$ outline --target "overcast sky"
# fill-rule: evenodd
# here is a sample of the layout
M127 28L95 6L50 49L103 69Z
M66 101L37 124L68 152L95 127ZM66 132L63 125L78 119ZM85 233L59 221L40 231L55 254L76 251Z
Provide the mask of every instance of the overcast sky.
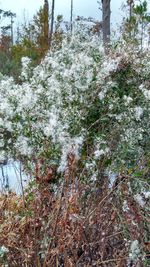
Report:
M44 2L44 0L0 0L0 8L6 10L10 10L15 13L17 14L17 20L23 22L24 13L26 18L27 19L31 19L32 17L36 12L42 6ZM74 18L78 15L82 15L86 17L91 16L91 17L95 17L97 19L101 19L101 13L99 9L98 10L98 5L97 0L74 0ZM61 14L64 15L65 19L69 19L70 15L70 4L71 0L55 0L55 15ZM120 8L122 3L127 1L123 0L111 0L111 6L112 14L111 19L113 24L120 21L121 19L121 15L122 13ZM51 7L51 1L49 0L49 3Z

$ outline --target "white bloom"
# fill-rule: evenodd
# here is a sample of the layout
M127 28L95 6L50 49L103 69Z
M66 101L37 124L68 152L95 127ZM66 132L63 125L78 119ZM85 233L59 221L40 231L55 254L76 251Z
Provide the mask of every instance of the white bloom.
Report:
M2 256L6 253L9 252L9 249L4 246L1 246L0 249L0 256Z
M23 136L19 136L15 145L15 146L21 154L22 155L30 155L32 152L32 150L28 143L29 141L29 139Z
M145 203L145 202L143 198L140 194L136 194L134 197L135 201L142 207L144 207Z
M93 169L95 165L95 161L90 162L92 163L87 163L87 161L85 165L86 169L91 170Z
M140 253L139 243L138 240L134 240L134 242L133 240L130 246L130 250L129 257L130 260L135 261Z
M119 120L117 121L121 122L124 116L124 114L120 114L115 116L116 120Z
M146 99L149 100L150 100L150 90L145 90L147 89L143 90L143 93Z
M142 115L143 115L143 108L139 107L141 106L137 106L134 108L135 116L136 120L140 120Z
M27 57L22 57L22 61L21 59L22 64L22 68L21 77L26 80L28 79L29 75L29 65L31 61L31 59Z
M100 92L99 95L99 99L102 100L103 100L106 94L107 90L104 90Z
M5 124L4 125L6 129L10 132L13 131L12 124L12 122L11 121L7 121L3 123Z
M107 75L111 72L115 70L116 70L116 69L118 65L118 63L120 59L118 58L114 59L109 59L111 60L107 59L107 60L103 62L102 69L103 72Z
M64 172L64 171L67 166L68 160L67 162L67 157L69 153L72 153L78 161L79 157L79 151L82 145L83 141L83 137L77 137L69 140L66 140L67 142L63 144L61 160L60 165L58 169L58 172Z
M32 60L28 57L22 57L21 62L23 66L27 67L31 61Z
M107 147L104 149L99 149L101 150L97 149L94 153L94 158L97 159L101 157L103 155L107 154L109 152L109 148Z
M134 100L129 96L124 95L124 97L123 97L125 101L125 105L131 104L129 103L132 101Z
M19 101L17 111L18 112L22 111L22 109L31 109L36 105L37 99L37 95L36 95L31 87L31 85L27 83L24 83L22 87L24 88L20 89L21 90L22 90L19 96L18 97L18 103Z
M109 185L110 190L113 186L116 180L117 174L115 173L110 172L108 173Z
M90 179L90 181L94 182L97 181L97 173L93 173L93 174Z
M52 137L55 141L56 135L56 129L58 126L58 114L57 116L56 112L51 112L50 115L49 122L44 129L44 133L47 137L52 136Z
M146 191L148 192L142 192L144 196L146 199L149 198L150 198L150 191Z
M146 99L149 100L150 100L150 90L146 89L144 85L142 83L139 88L143 93Z
M105 151L101 149L102 150L96 150L94 153L95 158L98 159L100 156L105 154Z
M127 212L131 210L129 208L126 200L124 200L122 208L124 212Z

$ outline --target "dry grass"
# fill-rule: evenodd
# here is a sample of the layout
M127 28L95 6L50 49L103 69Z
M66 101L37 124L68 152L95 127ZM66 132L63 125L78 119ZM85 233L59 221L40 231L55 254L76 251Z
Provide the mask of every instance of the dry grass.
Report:
M138 256L136 260L128 266L128 260L130 240L138 240L140 245L141 251L145 250L146 220L147 220L143 210L137 204L134 200L128 187L129 177L119 176L111 189L108 188L108 182L107 177L103 177L101 185L93 188L80 182L76 176L76 164L72 154L68 160L68 165L62 181L57 188L56 193L52 189L52 183L40 175L40 168L37 168L36 173L38 172L38 182L36 187L32 191L25 194L25 207L21 198L13 193L0 196L0 246L4 246L10 250L1 260L1 266L5 266L4 261L11 267L19 267L23 266L28 267L53 267L62 266L69 267L100 266L116 267L135 266L140 267L144 266L142 254ZM130 209L123 211L122 206L125 199Z

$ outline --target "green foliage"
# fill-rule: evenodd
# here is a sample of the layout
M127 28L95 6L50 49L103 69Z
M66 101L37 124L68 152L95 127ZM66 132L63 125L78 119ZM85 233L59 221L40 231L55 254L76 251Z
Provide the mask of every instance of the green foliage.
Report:
M138 45L139 43L141 46L141 50L143 47L144 39L147 37L148 33L149 26L150 20L150 14L149 16L147 1L145 0L143 1L139 1L139 5L138 3L134 5L130 6L131 11L130 16L130 17L125 20L125 26L124 37L127 42L133 42L133 43Z
M31 58L33 66L36 66L40 61L48 50L49 42L48 38L49 30L49 26L48 22L49 18L48 10L43 7L37 13L34 17L32 22L27 26L23 26L20 31L18 28L18 38L16 43L12 46L12 41L10 38L9 46L7 40L9 36L8 30L12 29L12 25L4 26L3 29L3 33L4 37L1 37L1 42L2 44L0 48L0 53L1 71L3 75L13 76L17 82L20 82L19 77L21 73L21 58L26 56ZM5 12L4 16L15 16L15 14L10 12ZM3 40L4 38L5 36L5 40ZM3 14L3 9L2 12Z

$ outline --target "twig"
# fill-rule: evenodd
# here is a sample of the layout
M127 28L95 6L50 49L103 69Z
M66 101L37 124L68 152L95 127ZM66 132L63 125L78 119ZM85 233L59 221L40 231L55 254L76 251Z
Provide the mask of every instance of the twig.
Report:
M25 209L26 206L24 193L23 182L22 175L21 164L20 162L19 174L20 178L20 182L21 186L22 196L24 207Z
M105 237L105 239L108 239L118 235L122 233L124 233L124 231L121 231L116 233ZM101 242L101 239L100 241L94 242L89 243L89 245L97 244Z
M119 261L125 259L127 259L127 257L122 257L124 258L111 259L103 261L98 261L95 263L102 264L103 264L111 262Z
M52 234L52 238L55 234L56 228L57 226L58 218L60 211L61 207L61 203L63 195L64 187L64 183L63 181L61 193L60 197L59 204L56 215L56 218ZM51 246L52 240L51 238L50 241L51 242L49 242L47 250L45 254L45 259L44 260L43 267L46 267L46 262L48 253Z
M113 190L110 191L100 202L97 207L90 212L86 219L87 221L89 218L96 210L110 195L116 190L114 189L117 189L121 183L123 183L126 178L124 178L124 179L120 181L121 182L117 184L113 189Z

